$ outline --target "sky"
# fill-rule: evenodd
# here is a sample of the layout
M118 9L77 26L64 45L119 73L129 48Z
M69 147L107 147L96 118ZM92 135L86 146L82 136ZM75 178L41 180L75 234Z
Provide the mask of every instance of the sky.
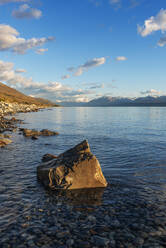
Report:
M48 0L0 0L0 81L28 95L46 98L56 102L67 101L86 102L92 99L104 96L136 97L150 95L154 96L159 95L166 95L166 0Z

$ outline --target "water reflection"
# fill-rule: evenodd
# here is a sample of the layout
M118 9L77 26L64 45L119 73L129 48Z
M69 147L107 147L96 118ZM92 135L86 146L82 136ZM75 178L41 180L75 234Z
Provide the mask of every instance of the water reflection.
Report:
M62 196L64 200L70 204L75 205L94 205L98 206L102 204L102 200L104 191L104 188L91 188L89 189L83 189L65 190L55 190L57 191L48 190L49 197L53 198L55 197L61 199Z

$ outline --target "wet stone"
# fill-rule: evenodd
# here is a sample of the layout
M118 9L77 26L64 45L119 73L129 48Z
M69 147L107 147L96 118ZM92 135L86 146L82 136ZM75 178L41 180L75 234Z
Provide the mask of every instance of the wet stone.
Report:
M96 235L94 235L92 239L95 244L95 245L103 247L107 247L108 246L110 242L108 241L110 240Z

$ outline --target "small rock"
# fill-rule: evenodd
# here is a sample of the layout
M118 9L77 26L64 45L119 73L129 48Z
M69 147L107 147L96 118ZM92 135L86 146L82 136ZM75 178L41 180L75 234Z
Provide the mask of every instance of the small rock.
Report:
M96 220L96 217L91 215L90 215L87 217L87 221L94 222L95 224Z
M34 137L33 135L31 139L33 140L37 140L38 138L38 137L34 135Z
M68 239L66 243L66 244L68 247L72 247L74 244L74 240L72 239Z
M65 237L70 235L69 231L62 231L64 232L60 232L56 233L56 237L59 239L61 239Z
M57 158L57 156L50 154L45 154L42 158L42 162L47 162L55 158Z
M100 247L108 247L109 243L110 243L109 239L101 237L97 235L94 235L93 238L93 240L96 246L98 247L102 246Z

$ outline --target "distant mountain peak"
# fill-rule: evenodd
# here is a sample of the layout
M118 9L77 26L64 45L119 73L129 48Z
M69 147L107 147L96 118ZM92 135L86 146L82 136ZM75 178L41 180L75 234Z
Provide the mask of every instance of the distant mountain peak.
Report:
M131 98L127 97L119 97L105 96L97 98L94 99L86 103L85 102L79 103L79 104L75 102L76 103L71 102L65 103L65 102L60 104L63 106L80 106L95 107L99 106L103 107L110 106L166 106L166 96L153 96L147 95L149 96L139 97L135 97Z

